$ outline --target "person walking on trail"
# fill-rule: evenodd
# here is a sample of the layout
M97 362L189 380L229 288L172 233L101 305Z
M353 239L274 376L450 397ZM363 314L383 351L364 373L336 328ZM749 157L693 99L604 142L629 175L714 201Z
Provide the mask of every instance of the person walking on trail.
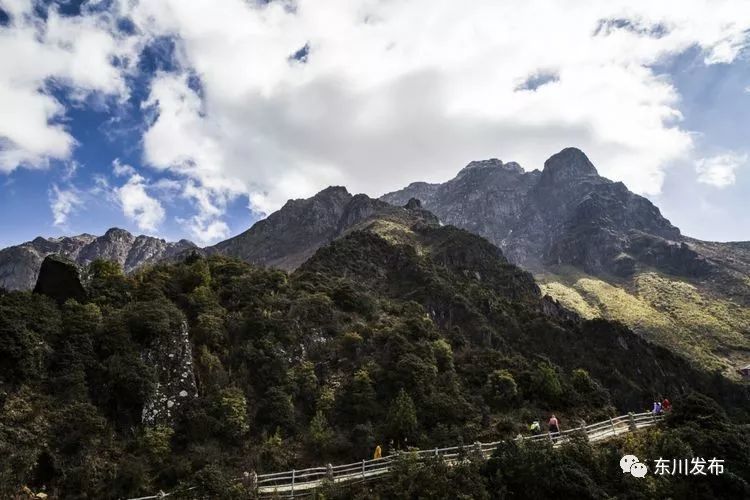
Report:
M530 424L529 429L532 434L539 434L541 431L541 427L539 421L534 421Z
M662 402L661 405L663 413L664 412L668 412L671 410L672 406L670 401L665 397Z
M549 432L552 433L559 433L559 422L555 415L553 413L550 418L548 424Z
M662 406L660 402L659 401L655 401L653 407L652 412L654 415L658 415L661 414L662 410Z
M373 459L380 459L382 456L382 450L380 445L377 445L374 453Z

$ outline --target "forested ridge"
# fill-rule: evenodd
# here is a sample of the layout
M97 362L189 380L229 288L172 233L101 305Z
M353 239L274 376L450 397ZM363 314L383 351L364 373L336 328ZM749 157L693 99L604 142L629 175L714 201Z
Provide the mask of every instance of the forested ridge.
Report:
M666 429L628 445L648 453L725 453L730 474L703 482L704 496L748 493L750 447L746 425L750 403L747 388L695 367L682 358L644 340L619 323L582 320L541 295L531 275L508 263L498 248L479 237L451 227L416 225L393 237L375 229L355 231L325 247L293 273L258 267L224 257L189 256L183 262L151 266L129 276L111 262L95 261L84 272L85 298L60 302L42 293L16 292L0 294L0 496L16 496L24 486L60 498L120 498L197 485L194 495L244 498L251 493L233 479L245 471L267 472L371 457L374 448L434 447L513 437L554 411L565 428L648 407L655 396L670 395L676 407ZM618 465L621 442L596 450L582 442L557 451L509 445L488 462L446 469L445 464L419 469L405 461L393 479L328 495L400 497L512 497L539 491L598 498L629 494ZM168 391L162 360L172 357L168 347L180 344L183 325L187 325L187 358L178 381L191 389L157 399ZM632 488L634 498L681 485L654 479Z

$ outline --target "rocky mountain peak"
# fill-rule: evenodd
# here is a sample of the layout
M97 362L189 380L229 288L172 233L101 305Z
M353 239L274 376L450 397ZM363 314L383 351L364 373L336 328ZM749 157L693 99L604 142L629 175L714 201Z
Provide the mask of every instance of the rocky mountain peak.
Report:
M589 158L580 149L569 147L553 155L545 162L543 171L526 172L515 162L504 163L496 159L472 162L453 179L442 184L433 185L413 184L406 188L383 196L383 200L402 207L411 197L420 199L425 209L437 215L442 221L481 235L502 248L509 260L536 271L550 265L571 264L592 273L608 273L621 274L626 267L621 266L623 254L634 264L626 269L652 265L653 261L663 268L676 266L673 247L654 243L647 246L634 244L633 234L639 232L650 235L657 240L680 241L680 234L650 201L631 192L621 183L617 183L600 176ZM705 269L704 265L680 263L680 268Z
M252 263L292 270L302 264L318 249L360 225L378 220L388 220L392 223L414 223L418 221L437 225L437 220L431 213L421 210L417 201L411 203L409 207L395 206L363 194L352 195L342 186L330 186L310 198L291 201L265 219L257 222L247 231L207 249L207 254L215 253L235 257Z
M312 198L312 200L325 200L346 201L352 198L353 195L349 193L345 186L330 186L315 194Z
M515 173L522 174L525 172L521 165L516 162L512 161L504 164L503 167L507 170L511 171Z
M126 230L119 228L114 227L107 230L103 236L105 238L110 240L123 239L123 240L128 239L132 239L133 235Z
M598 172L587 156L580 149L569 147L550 157L545 163L540 180L540 184L547 185L563 183L567 183L589 177L598 177Z
M486 160L472 161L461 170L464 171L480 168L495 168L503 166L503 162L496 158L492 158Z
M149 236L136 236L125 230L118 228L111 228L103 235L99 237L88 234L50 238L37 237L34 240L0 250L0 286L12 290L27 290L33 288L45 256L56 254L72 261L79 266L85 266L97 259L102 259L114 261L122 265L125 271L129 272L147 263L151 263L177 255L191 248L196 248L194 244L186 240L174 243Z

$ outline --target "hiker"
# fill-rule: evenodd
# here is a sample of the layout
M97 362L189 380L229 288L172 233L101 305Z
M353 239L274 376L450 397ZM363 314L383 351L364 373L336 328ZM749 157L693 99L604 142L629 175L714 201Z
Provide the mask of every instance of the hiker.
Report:
M549 432L552 433L559 433L559 424L558 420L554 414L552 414L550 419L549 420L548 424Z
M382 456L382 450L380 445L377 445L374 453L373 459L380 459Z
M541 431L541 427L539 421L534 421L529 425L529 429L532 434L532 435L539 434Z
M662 402L661 405L663 413L664 412L669 412L671 409L671 402L665 397Z
M653 405L653 407L652 411L653 415L657 415L661 414L662 410L662 406L660 402L659 401L655 401Z

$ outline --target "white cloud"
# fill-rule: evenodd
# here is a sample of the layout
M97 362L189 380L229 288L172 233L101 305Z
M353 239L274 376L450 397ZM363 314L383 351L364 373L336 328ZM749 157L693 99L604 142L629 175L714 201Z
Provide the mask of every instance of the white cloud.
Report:
M199 214L186 219L177 217L177 221L183 225L197 242L203 245L209 245L225 239L229 236L229 226L224 222L217 219L207 219L203 216Z
M147 191L147 185L145 180L140 174L135 174L130 177L127 183L120 187L115 189L115 193L121 205L124 214L129 218L135 222L139 229L150 232L154 232L163 221L165 217L165 211L160 201L150 196Z
M59 120L65 115L65 108L49 91L50 82L68 88L76 99L82 99L93 93L123 97L128 94L123 72L136 60L137 48L134 40L127 40L115 34L114 16L108 14L88 12L84 16L63 17L51 7L46 22L30 14L34 1L0 0L0 7L11 15L10 25L0 29L0 60L4 66L0 76L0 172L9 172L20 166L45 167L51 159L68 159L77 142Z
M117 15L90 11L82 17L65 18L52 11L46 23L17 14L29 3L0 0L13 17L13 26L0 31L0 61L12 61L13 70L0 73L0 172L68 157L76 141L58 120L66 110L44 88L50 78L64 83L81 95L94 92L122 98L129 94L125 77L133 68L140 48L161 36L174 38L180 71L155 74L144 107L152 118L143 136L144 162L178 180L196 212L181 219L198 241L212 241L229 233L222 218L229 200L246 195L252 209L269 213L290 198L307 196L328 185L337 183L374 196L416 180L444 181L470 160L494 157L517 161L528 169L540 168L547 157L568 145L584 149L602 173L644 194L659 194L666 168L695 154L691 132L680 127L679 95L668 78L655 74L652 67L694 46L701 48L705 64L733 62L748 42L750 3L743 0L629 0L562 2L547 0L473 0L471 6L447 0L310 0L262 2L239 0L116 0ZM113 165L116 174L130 177L126 186L151 210L131 211L153 229L165 214L154 192L177 193L174 179L161 186L150 185L124 166ZM133 20L136 35L125 37L115 32L114 21L124 16ZM555 75L554 79L530 92L523 87L534 75ZM310 48L305 62L289 60L304 45ZM115 58L127 62L122 69L113 63Z
M117 157L112 163L112 169L115 176L122 177L129 176L133 176L136 172L135 168L127 164L122 163Z
M750 19L750 4L740 0L708 1L580 1L572 4L548 1L473 1L470 8L459 2L419 0L396 2L345 0L281 2L264 5L238 0L168 0L135 3L130 13L138 27L152 36L174 36L184 74L160 74L154 79L148 103L159 115L144 136L145 160L155 168L171 170L194 180L213 196L232 197L247 193L252 209L268 212L279 207L288 197L307 196L332 183L376 195L415 180L446 180L470 160L494 157L518 161L528 169L541 167L547 157L566 146L578 146L586 151L605 176L624 181L639 193L658 194L667 167L694 154L691 133L680 128L679 96L669 80L653 73L652 66L697 44L703 51L706 64L732 61L746 42ZM533 91L518 90L531 76L554 73L558 79ZM306 63L291 62L288 57L307 44L310 48ZM200 91L188 85L188 72L200 77Z
M53 216L53 224L56 226L64 226L67 222L70 215L84 204L77 192L74 188L64 189L60 189L57 185L53 185L50 194L50 206Z
M696 164L696 171L699 182L711 185L719 188L723 188L734 184L736 179L736 170L745 164L748 160L748 156L734 153L728 153L698 160Z
M182 196L191 201L196 208L198 214L186 219L182 218L178 219L194 238L202 244L214 243L229 236L229 226L220 219L225 210L226 198L214 190L197 185L192 181L187 181L182 192Z

